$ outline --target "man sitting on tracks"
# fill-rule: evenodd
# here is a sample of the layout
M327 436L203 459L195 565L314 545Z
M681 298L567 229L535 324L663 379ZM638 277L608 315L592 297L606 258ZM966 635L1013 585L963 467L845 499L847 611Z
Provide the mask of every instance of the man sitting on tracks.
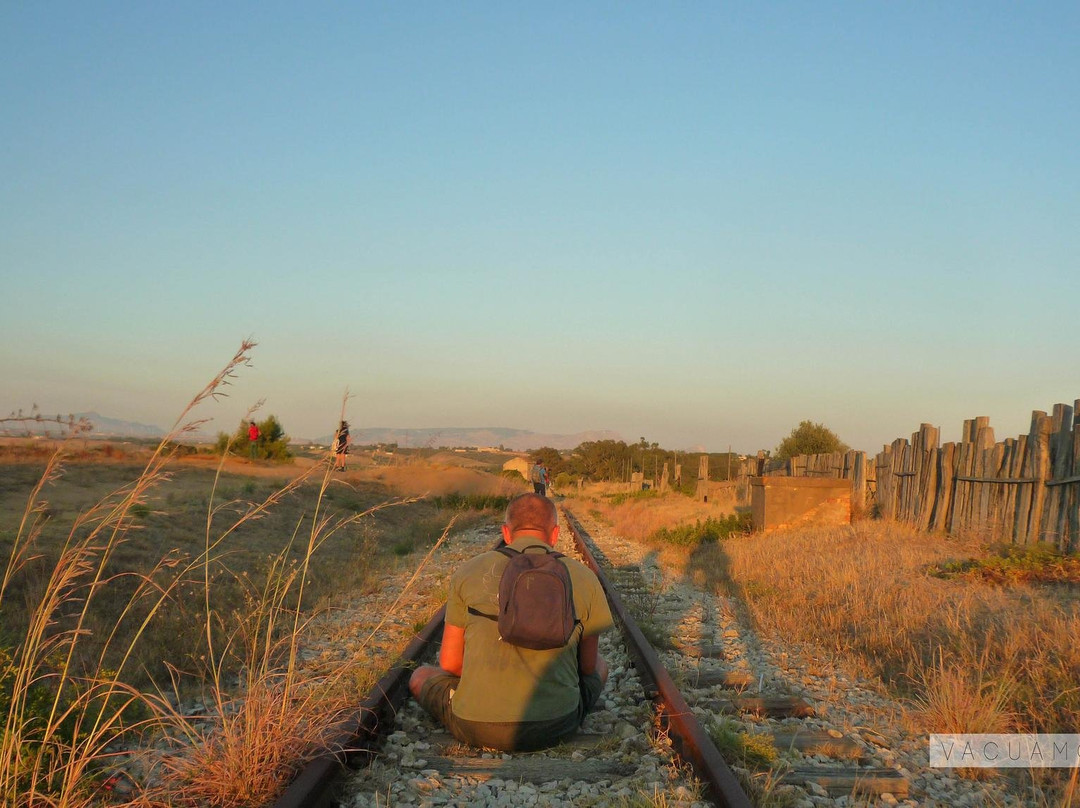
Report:
M602 588L594 573L575 559L559 558L569 571L576 622L565 645L549 650L532 650L501 640L497 623L489 616L498 614L500 581L509 561L501 552L490 550L469 560L452 574L438 667L424 665L413 672L409 684L412 695L459 740L469 745L511 751L530 751L551 746L578 730L588 710L594 707L608 677L608 664L599 654L599 635L614 624ZM505 542L513 551L556 546L559 529L555 505L545 497L532 493L516 497L509 505L502 531Z

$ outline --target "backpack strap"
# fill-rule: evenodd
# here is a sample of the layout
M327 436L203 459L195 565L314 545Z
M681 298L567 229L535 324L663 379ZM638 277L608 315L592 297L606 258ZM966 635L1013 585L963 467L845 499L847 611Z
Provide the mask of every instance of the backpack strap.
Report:
M577 618L576 611L576 607L573 600L573 584L571 574L567 566L567 583L569 587L571 606L574 610L574 622L575 626L582 626L582 636L584 636L584 629L583 622ZM511 559L516 555L524 554L529 548L525 548L519 551L513 549L508 545L504 544L493 549L504 556ZM498 618L478 611L471 607L467 608L468 613L496 621ZM565 554L548 547L544 547L545 552L558 558L566 558Z
M503 544L493 550L510 559L518 555L524 554L528 548L520 550L514 550L509 545ZM469 605L466 610L468 614L484 618L498 623L498 617L480 611ZM545 554L553 555L557 558L566 558L565 554L550 548L544 547ZM571 606L573 606L573 590L572 579L569 574L569 569L567 569L567 581L570 587ZM575 626L583 626L582 620L577 619L575 608L574 621Z
M518 555L522 554L524 550L520 551L511 549L508 545L502 544L493 550L510 559ZM468 614L485 618L497 622L498 618L496 615L491 615L480 611L469 605L467 609Z
M524 554L528 550L533 548L531 547L520 550L515 550L508 545L503 545L493 550L510 559L518 555ZM557 558L562 558L566 555L553 549L543 547L544 551L549 555L553 555Z

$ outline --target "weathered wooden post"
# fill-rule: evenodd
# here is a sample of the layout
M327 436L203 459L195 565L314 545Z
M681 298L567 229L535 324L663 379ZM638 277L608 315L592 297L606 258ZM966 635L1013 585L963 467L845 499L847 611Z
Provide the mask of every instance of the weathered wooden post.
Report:
M696 497L699 501L708 502L709 459L707 454L702 454L699 459L698 481L697 482Z
M956 443L949 442L943 445L937 455L937 489L934 499L934 509L931 516L930 529L936 531L944 531L948 525L953 499L956 471Z
M1043 541L1042 521L1047 489L1045 484L1050 474L1050 458L1049 447L1050 443L1051 421L1045 412L1037 411L1033 413L1029 442L1033 450L1031 461L1032 477L1035 481L1031 484L1033 489L1031 512L1029 522L1029 536L1031 542Z
M669 487L669 467L667 462L664 462L659 485L659 490L662 492L666 492Z
M915 509L913 515L913 521L919 529L927 529L930 524L934 501L933 496L937 488L939 429L924 422L920 427L918 452L916 459L916 472Z
M1067 479L1070 475L1073 459L1071 455L1074 411L1071 406L1059 403L1054 406L1052 421L1052 431L1050 449L1051 476L1054 483L1047 492L1047 507L1044 522L1044 534L1047 540L1052 540L1061 548L1068 547L1068 515L1069 485L1056 482Z
M851 458L852 502L853 508L860 516L864 515L867 504L867 477L866 473L867 465L866 453L862 451L852 451Z

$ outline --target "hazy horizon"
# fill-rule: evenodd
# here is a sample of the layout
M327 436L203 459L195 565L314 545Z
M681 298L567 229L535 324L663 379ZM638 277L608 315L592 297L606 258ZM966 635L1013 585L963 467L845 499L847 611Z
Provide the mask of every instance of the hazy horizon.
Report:
M60 3L8 6L0 32L0 170L0 288L8 295L0 327L0 410L90 411L165 428L249 335L260 343L227 399L204 408L211 430L228 430L261 398L293 435L329 434L349 389L346 416L355 427L424 428L462 422L564 434L609 428L627 439L745 453L773 447L803 419L824 423L855 448L872 451L930 421L955 441L964 419L987 414L999 437L1026 433L1031 412L1080 397L1080 378L1062 333L1072 333L1080 284L1080 157L1077 153L1080 5L991 3L692 6L546 4L542 7L368 4L313 8L257 4L165 6Z

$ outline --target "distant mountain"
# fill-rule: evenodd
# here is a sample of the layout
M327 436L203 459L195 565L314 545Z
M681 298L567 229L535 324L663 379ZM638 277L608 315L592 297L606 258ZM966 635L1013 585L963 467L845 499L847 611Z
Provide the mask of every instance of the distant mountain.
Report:
M164 431L159 427L107 417L95 412L73 413L71 417L76 423L84 419L92 425L92 430L82 436L90 438L158 438L164 435ZM63 414L59 418L42 414L40 420L25 420L9 422L3 431L9 434L24 435L62 436L68 433L69 416Z
M514 451L528 451L544 446L562 450L571 449L586 441L609 440L622 440L618 433L608 430L587 431L573 434L538 433L526 430L494 427L468 428L433 428L399 429L380 427L372 427L351 430L353 443L361 445L395 443L402 447L418 448L423 447L494 447L501 446ZM333 435L327 435L318 439L318 443L329 444Z
M107 417L95 412L76 413L76 418L85 418L94 426L88 437L118 438L122 437L139 438L158 438L164 435L164 430L156 426Z

